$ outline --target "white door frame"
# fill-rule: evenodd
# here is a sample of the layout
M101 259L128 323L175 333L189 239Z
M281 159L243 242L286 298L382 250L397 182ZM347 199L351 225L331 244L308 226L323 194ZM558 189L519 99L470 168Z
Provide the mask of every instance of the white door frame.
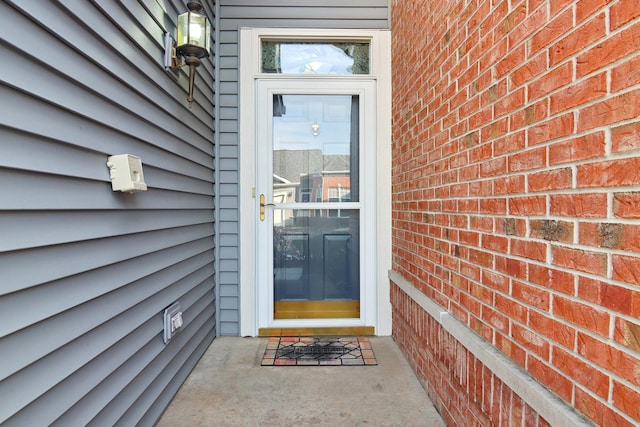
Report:
M312 78L270 78L257 80L258 91L256 105L259 117L256 117L258 134L260 138L257 158L264 162L272 164L272 144L265 143L273 133L271 113L273 94L333 95L356 95L360 98L359 125L359 166L360 199L350 204L342 204L342 209L358 209L360 217L359 240L360 272L360 318L312 319L290 319L280 320L274 319L274 301L273 274L261 274L256 277L258 328L298 328L360 326L373 326L376 322L376 296L375 270L366 267L375 265L375 201L376 197L375 186L365 184L376 182L376 151L365 147L374 145L376 141L375 128L376 117L375 106L375 83L372 79ZM264 221L258 226L257 235L260 246L256 245L256 272L273 272L273 209L267 207ZM256 166L263 177L269 176L268 181L257 183L257 194L265 194L267 203L272 201L272 180L269 172L272 168L263 163ZM326 209L327 203L321 204Z
M374 326L377 335L391 335L391 310L388 275L391 265L391 107L390 32L385 30L326 30L241 28L239 34L239 176L239 228L240 332L241 336L257 336L259 323L258 292L256 284L256 219L259 212L256 191L256 125L257 79L280 78L284 75L260 74L260 43L262 38L301 40L369 40L371 45L371 73L368 77L376 82L376 164L375 249L374 254L375 266L363 265L362 268L374 269L375 292L368 301L371 308L367 326ZM353 76L355 81L367 76Z

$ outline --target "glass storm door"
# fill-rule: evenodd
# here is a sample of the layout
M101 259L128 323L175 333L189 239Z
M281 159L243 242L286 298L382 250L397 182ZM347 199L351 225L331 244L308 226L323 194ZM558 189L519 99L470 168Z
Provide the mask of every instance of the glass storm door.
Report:
M365 178L363 163L367 146L365 124L374 117L367 118L365 104L373 87L371 82L322 82L303 80L264 80L258 82L257 176L256 199L259 206L257 254L259 297L264 326L281 323L286 325L339 326L361 320L361 300L365 292L366 275L363 271L367 259L364 244L367 199L362 185Z

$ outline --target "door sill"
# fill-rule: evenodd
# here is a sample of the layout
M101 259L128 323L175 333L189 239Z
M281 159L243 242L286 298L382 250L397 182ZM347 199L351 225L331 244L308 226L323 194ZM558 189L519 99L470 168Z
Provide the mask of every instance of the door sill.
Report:
M360 318L360 301L348 301L340 300L338 301L280 301L274 302L274 319L317 319L340 318Z
M280 328L260 328L258 332L259 337L295 336L371 336L375 335L375 328L372 326L351 326L349 327L302 327L298 328L294 327Z

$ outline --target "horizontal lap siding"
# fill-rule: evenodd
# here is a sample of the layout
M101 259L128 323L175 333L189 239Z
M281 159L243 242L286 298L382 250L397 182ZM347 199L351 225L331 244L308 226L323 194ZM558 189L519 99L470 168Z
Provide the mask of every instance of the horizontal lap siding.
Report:
M239 335L239 317L238 207L239 201L238 172L239 168L238 131L238 89L238 27L275 28L389 29L388 0L317 0L301 2L296 0L221 0L219 4L218 71L219 90L217 128L219 184L217 195L218 218L217 241L219 268L220 327L221 335Z
M214 244L213 59L205 60L197 70L194 106L189 110L186 102L188 77L183 69L177 77L163 70L163 32L175 30L175 16L185 10L182 2L143 0L136 2L36 2L28 1L0 2L0 53L4 59L0 72L0 320L0 425L153 425L215 335ZM148 191L135 194L114 193L111 187L106 157L124 152L141 156ZM181 302L185 327L166 347L163 342L163 310L176 300ZM213 19L213 2L204 5Z

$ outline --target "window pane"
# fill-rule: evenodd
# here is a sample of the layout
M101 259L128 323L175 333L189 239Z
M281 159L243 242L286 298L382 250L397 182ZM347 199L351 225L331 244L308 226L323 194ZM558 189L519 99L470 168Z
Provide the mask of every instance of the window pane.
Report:
M295 300L300 301L311 300L315 301L336 300L358 300L360 295L359 279L360 275L360 234L359 210L341 210L342 215L331 215L325 210L302 211L297 209L274 209L274 225L273 229L274 247L274 295L275 301Z
M262 41L262 72L267 73L298 74L337 74L341 75L356 74L369 74L369 42L298 42Z
M273 200L277 203L359 202L359 97L355 95L315 95L273 94Z

